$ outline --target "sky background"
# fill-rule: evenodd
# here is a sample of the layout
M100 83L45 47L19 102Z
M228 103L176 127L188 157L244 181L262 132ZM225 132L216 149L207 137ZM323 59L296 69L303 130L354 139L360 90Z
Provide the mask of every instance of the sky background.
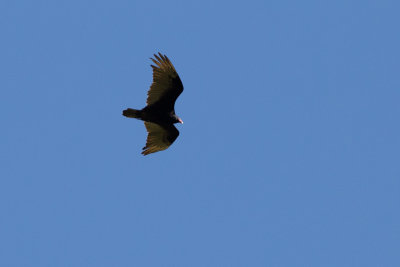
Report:
M400 125L400 64L399 1L343 1L207 1L75 1L0 1L0 118L2 126L0 133L0 266L280 266L400 266ZM145 143L146 133L143 123L120 115L124 108L143 108L152 77L149 58L156 52L165 53L174 64L186 88L176 103L176 111L186 124L177 125L181 135L168 150L144 157L140 153Z

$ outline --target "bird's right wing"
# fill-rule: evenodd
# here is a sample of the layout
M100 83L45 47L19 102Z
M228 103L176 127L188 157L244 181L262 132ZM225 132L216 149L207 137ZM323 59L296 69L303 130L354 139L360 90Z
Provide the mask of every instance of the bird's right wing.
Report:
M167 149L171 144L175 141L179 134L179 132L173 124L162 126L158 124L150 122L144 122L146 128L148 133L146 144L143 148L142 155L146 155Z
M147 105L156 105L160 108L168 112L173 111L175 102L178 97L183 91L183 85L178 74L175 69L168 57L159 53L158 55L154 54L156 60L151 58L155 65L150 65L153 69L153 82L148 93L147 101Z

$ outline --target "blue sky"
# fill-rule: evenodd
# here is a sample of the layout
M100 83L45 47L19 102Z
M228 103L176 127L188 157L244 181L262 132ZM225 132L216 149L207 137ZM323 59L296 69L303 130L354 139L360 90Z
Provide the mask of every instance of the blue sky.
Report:
M84 1L21 1L0 2L0 81L1 95L0 116L2 124L0 150L0 266L365 266L400 266L400 163L400 153L399 2L395 1ZM176 103L176 112L186 123L177 126L181 135L168 150L144 157L140 153L147 136L142 122L122 117L121 111L127 107L143 108L152 77L149 57L159 51L171 58L186 88Z

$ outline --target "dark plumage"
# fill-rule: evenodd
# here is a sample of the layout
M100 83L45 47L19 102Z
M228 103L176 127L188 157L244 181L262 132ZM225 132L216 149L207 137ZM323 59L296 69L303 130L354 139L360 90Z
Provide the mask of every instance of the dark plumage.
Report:
M183 86L179 76L171 62L167 56L158 53L158 55L154 54L155 59L151 58L151 59L157 66L151 65L153 72L153 82L148 92L147 103L146 107L140 110L137 110L129 108L123 111L123 115L127 117L143 120L148 133L146 145L143 149L142 154L145 155L167 149L176 139L180 133L173 124L176 123L184 123L175 113L174 106L176 100L183 90Z

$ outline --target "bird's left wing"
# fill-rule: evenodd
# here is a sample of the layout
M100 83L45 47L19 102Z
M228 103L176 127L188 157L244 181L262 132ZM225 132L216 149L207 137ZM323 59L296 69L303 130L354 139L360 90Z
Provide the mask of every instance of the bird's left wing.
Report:
M151 58L155 65L151 65L153 72L153 82L148 92L147 105L155 105L159 106L159 108L169 112L174 110L174 106L175 102L178 97L183 91L183 85L178 74L175 69L168 57L159 53L158 55L154 54L155 59Z
M171 144L175 141L179 134L179 132L173 124L165 125L160 125L155 123L149 122L144 122L146 128L148 133L146 144L143 148L142 155L146 155L167 149Z

